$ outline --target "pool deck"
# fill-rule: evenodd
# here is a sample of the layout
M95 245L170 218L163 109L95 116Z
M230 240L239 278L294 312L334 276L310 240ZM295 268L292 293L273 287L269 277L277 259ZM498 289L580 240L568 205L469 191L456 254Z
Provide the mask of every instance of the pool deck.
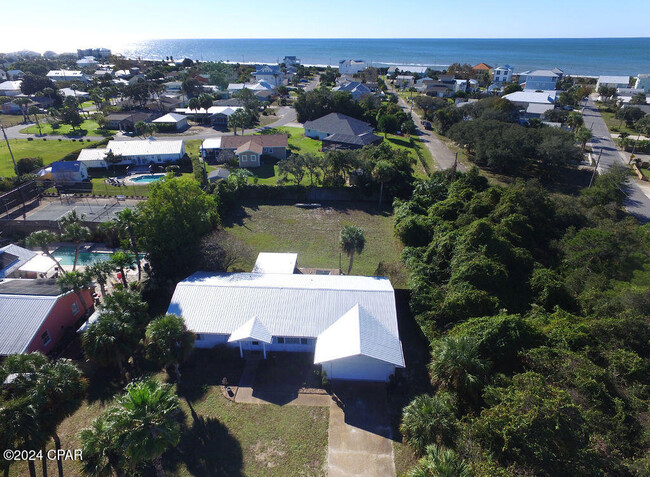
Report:
M163 173L138 173L127 176L117 178L123 180L125 185L136 185L149 184L158 181L166 175ZM140 177L144 177L145 176L155 176L160 178L149 181L135 181L132 179L136 179Z

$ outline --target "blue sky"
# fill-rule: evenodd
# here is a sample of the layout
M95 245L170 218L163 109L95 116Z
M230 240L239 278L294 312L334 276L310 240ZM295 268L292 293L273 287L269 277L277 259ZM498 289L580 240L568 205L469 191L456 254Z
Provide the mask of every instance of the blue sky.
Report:
M82 46L116 46L138 40L168 38L535 38L562 37L637 37L650 35L650 2L637 2L625 11L610 0L548 0L536 2L502 0L497 2L466 0L461 2L432 0L330 0L326 1L298 0L155 0L67 1L28 0L23 2L2 2L2 18L16 21L4 21L0 41L0 52L28 48L38 51L49 49L61 52Z

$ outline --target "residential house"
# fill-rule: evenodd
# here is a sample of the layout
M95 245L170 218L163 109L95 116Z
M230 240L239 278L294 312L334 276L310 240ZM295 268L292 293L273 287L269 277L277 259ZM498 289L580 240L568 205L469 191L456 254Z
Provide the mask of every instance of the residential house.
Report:
M556 91L535 92L526 90L516 92L503 96L503 98L508 100L520 108L520 110L524 119L540 118L548 111L554 109L556 98Z
M364 60L357 60L348 59L339 61L339 65L338 67L340 74L348 74L352 75L358 73L362 71L366 68L366 64Z
M100 68L95 71L92 76L96 78L104 78L107 74L110 78L114 76L114 71L110 68Z
M21 89L22 80L16 80L14 81L5 81L0 84L0 96L10 96L14 97L22 94Z
M523 89L527 91L542 91L555 90L557 86L557 82L562 78L562 75L554 70L536 70L532 71L528 71L520 74L519 81L523 86Z
M7 70L6 72L7 76L7 80L13 81L18 80L24 75L23 71L21 70Z
M270 134L266 135L252 135L226 136L211 138L204 140L201 146L200 151L201 155L206 162L227 162L233 153L238 159L240 167L258 167L262 165L261 160L262 156L267 155L279 160L286 159L288 146L288 136L285 134Z
M46 354L52 351L70 330L74 331L85 317L84 311L87 307L91 311L93 306L92 289L85 289L80 294L83 301L73 292L62 293L55 279L6 279L0 282L0 320L2 324L0 328L0 356L40 351Z
M48 72L46 76L54 82L63 81L80 81L86 83L90 82L86 75L82 71L76 70L65 70L52 70Z
M169 113L161 117L153 120L152 123L159 127L161 130L172 131L178 131L186 129L189 127L186 116L181 114L175 113Z
M301 64L301 60L295 56L285 56L282 62L283 63L284 63L286 67L290 67L299 65Z
M133 131L136 123L141 122L148 122L151 120L152 114L147 112L137 111L126 111L128 112L112 113L106 116L107 124L107 129L113 129L123 131Z
M430 67L424 66L402 65L396 65L388 68L387 73L391 75L396 72L417 74L424 75Z
M238 347L243 358L245 352L261 352L265 358L268 351L283 352L314 352L314 364L320 364L330 380L354 380L387 382L396 369L405 367L405 363L398 328L394 290L387 278L374 277L294 273L297 261L297 254L261 254L252 273L219 273L197 272L177 285L167 312L184 317L187 328L196 334L195 347L209 348L219 345Z
M354 100L358 101L364 97L373 93L365 84L354 81L340 84L332 89L332 91L339 92L347 92L351 94Z
M85 165L84 162L76 160L78 161L56 161L51 164L51 171L54 181L57 186L61 185L65 185L83 182L89 179L86 163Z
M77 162L83 162L87 168L108 168L110 164L106 159L107 154L110 152L120 160L111 164L123 166L126 165L140 165L163 164L173 163L178 161L185 156L184 140L159 140L151 137L145 140L123 141L109 141L106 148L82 149L77 159Z
M19 277L18 270L27 263L37 255L37 253L27 249L18 246L14 244L10 244L0 248L0 279L15 277Z
M415 83L414 76L408 75L397 75L395 79L395 85L399 88L403 88L401 89L412 87Z
M480 63L472 67L472 71L473 71L475 75L478 75L486 73L489 74L493 71L492 66L489 65L485 63Z
M7 75L5 71L1 69L0 70L0 81L6 81L7 79Z
M77 55L79 59L88 57L100 59L104 59L108 58L111 54L111 50L104 48L91 48L87 49L77 49Z
M335 149L339 148L352 149L356 149L371 144L376 144L382 141L381 137L375 135L370 124L340 113L332 113L315 120L305 122L304 125L305 136L322 141L323 149Z
M601 87L625 88L629 87L630 80L630 76L599 76L596 86L596 92Z
M275 93L276 87L266 81L259 81L256 83L230 83L227 88L227 91L231 94L239 92L244 89L248 89L252 91L254 95L260 99L265 100L274 95Z
M87 68L91 68L95 69L98 65L98 63L93 56L87 56L83 58L76 61L77 67L81 68L82 69Z
M274 88L276 88L284 83L284 75L279 65L263 65L258 67L256 71L252 74L257 82L265 82L269 84Z
M494 68L493 73L493 79L494 83L509 83L512 81L512 77L514 70L510 65L506 64L506 65Z
M59 90L60 95L61 94L65 97L73 97L77 98L81 100L85 100L89 97L89 93L83 91L75 90L71 88L63 88Z
M650 93L650 74L639 74L636 79L635 81L634 88L637 89L643 89L646 93Z
M207 109L202 108L195 110L187 108L178 108L174 110L174 112L194 117L197 120L206 121L214 126L227 127L229 118L236 110L243 109L242 107L216 106L213 106Z

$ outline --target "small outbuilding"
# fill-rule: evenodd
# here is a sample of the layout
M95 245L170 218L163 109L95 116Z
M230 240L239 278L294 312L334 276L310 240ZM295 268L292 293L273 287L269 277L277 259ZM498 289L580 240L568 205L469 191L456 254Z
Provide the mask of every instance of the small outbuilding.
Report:
M187 129L188 127L187 117L181 114L175 113L168 113L163 116L152 121L160 130L165 131L178 131Z
M82 182L89 179L89 177L86 165L82 162L78 161L58 161L51 164L52 175L56 185Z

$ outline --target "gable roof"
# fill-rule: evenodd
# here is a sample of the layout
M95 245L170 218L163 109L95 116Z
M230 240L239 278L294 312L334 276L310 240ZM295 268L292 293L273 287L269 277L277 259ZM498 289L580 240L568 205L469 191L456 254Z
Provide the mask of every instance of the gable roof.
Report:
M356 136L336 133L328 136L322 141L341 144L347 144L352 145L363 146L377 142L383 139L379 136L378 136L371 132L369 132Z
M262 252L259 253L252 272L255 273L272 273L293 274L296 267L298 253L274 253Z
M551 104L555 102L556 95L555 91L545 91L541 92L525 91L517 91L503 96L503 98L513 102L530 103Z
M272 343L272 335L264 325L257 317L253 317L248 321L232 332L227 342L233 342L247 339L251 339L261 341L268 343Z
M242 153L250 151L250 152L254 152L258 154L262 154L264 148L257 142L249 140L237 148L235 152L238 155Z
M315 120L304 122L304 129L311 129L327 133L331 135L338 133L339 134L357 136L374 130L370 124L340 113L331 113L327 115Z
M401 343L398 336L391 333L370 313L362 306L356 304L317 337L315 350L314 363L317 364L353 356L361 355L387 362L399 367L404 367L404 360Z
M174 113L168 113L163 116L152 121L154 123L174 123L174 124L186 119L186 116L180 114Z
M74 161L56 161L51 164L51 169L53 174L61 172L78 172L81 168L84 162Z
M489 70L493 68L491 66L487 64L482 62L472 67L472 69L477 70Z
M189 330L196 333L231 334L253 317L258 317L273 336L294 337L317 337L354 306L359 304L380 323L394 337L399 338L394 292L389 279L374 277L290 274L230 273L216 273L198 272L177 284L167 313L183 316Z
M5 356L11 354L26 352L27 348L57 302L58 296L36 296L22 295L0 294L0 355Z
M221 136L218 146L214 142L215 148L228 149L237 149L248 142L257 144L261 147L288 147L288 135L284 134L264 134L262 135L250 135L228 136ZM209 140L204 140L204 148L210 148Z
M0 269L0 278L6 277L26 263L37 255L36 252L20 247L14 244L11 244L0 248L0 265L3 269Z
M21 89L22 80L16 80L14 81L5 81L1 83L0 84L0 90L12 91L16 91Z
M270 75L281 74L281 67L278 65L260 65L262 66L258 66L257 70L253 73L254 76L259 75Z

